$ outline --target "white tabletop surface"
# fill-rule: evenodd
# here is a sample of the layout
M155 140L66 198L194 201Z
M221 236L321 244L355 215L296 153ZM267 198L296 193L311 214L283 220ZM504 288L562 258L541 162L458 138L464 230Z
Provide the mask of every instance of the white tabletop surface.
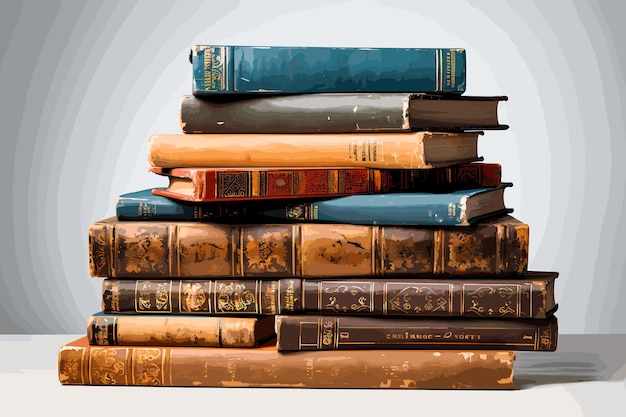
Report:
M333 417L374 415L399 417L410 416L496 416L500 417L533 416L569 417L584 416L626 416L626 335L560 335L557 352L518 352L514 367L517 389L509 391L397 390L329 390L270 388L195 388L62 386L57 379L57 354L60 346L82 335L61 335L0 335L0 415L32 416L52 416L56 415L93 417L102 416L164 417L221 416L225 417L272 416L302 416ZM4 409L18 414L5 414Z

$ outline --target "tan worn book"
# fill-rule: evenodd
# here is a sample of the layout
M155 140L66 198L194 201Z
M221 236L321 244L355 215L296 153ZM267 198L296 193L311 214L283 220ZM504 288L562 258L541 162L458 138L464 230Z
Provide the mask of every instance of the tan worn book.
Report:
M151 136L148 141L148 159L150 166L163 168L190 167L331 167L356 167L418 169L448 166L480 160L477 147L478 139L482 132L402 132L391 133L283 134L159 134Z
M97 313L90 316L87 321L87 336L91 345L142 345L177 346L232 347L255 347L275 337L274 324L275 320L273 316L251 317L225 317L182 315L173 316L168 314L152 315L126 315ZM148 297L137 299L138 304L148 307L152 304L170 304L159 293L153 298ZM167 313L167 310L163 310L159 313Z
M62 385L113 385L197 387L256 387L378 389L514 389L513 368L516 353L509 350L361 350L292 352L286 353L277 351L275 344L270 343L258 348L231 348L143 346L89 346L86 336L61 347L58 354L58 376Z

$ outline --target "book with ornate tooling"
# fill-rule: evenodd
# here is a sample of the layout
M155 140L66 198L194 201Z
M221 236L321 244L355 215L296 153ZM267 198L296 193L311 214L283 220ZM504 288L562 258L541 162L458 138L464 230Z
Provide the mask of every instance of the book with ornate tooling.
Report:
M148 161L150 166L164 168L203 167L223 168L274 167L340 167L344 168L361 167L388 169L426 169L449 166L478 161L478 139L484 132L424 132L376 133L264 134L166 134L151 135L148 140Z
M196 96L218 94L242 94L348 92L436 92L461 94L465 91L466 73L465 49L459 48L398 48L298 46L196 45L191 48L189 59L192 65L193 77L192 93Z
M218 95L210 97L183 96L180 105L180 123L183 133L342 133L396 131L506 130L509 126L498 122L498 104L507 100L507 96L471 96L442 94L373 93L313 94L291 94L231 96Z
M546 318L556 308L554 285L558 272L530 271L522 276L507 276L495 278L491 276L477 276L467 280L437 276L425 278L409 278L357 277L346 279L331 278L315 279L296 278L270 279L223 279L219 280L197 279L190 280L174 279L139 279L135 280L107 278L102 281L102 311L112 314L149 314L161 313L171 315L185 314L219 316L249 316L287 314L311 314L434 317L439 316L485 318Z
M89 249L90 273L92 277L142 278L272 277L318 277L427 275L431 274L475 276L521 274L527 272L529 233L528 225L508 215L487 220L465 227L427 227L308 223L270 224L222 224L199 222L120 221L113 217L92 223L89 230Z
M422 191L439 192L474 188L497 187L501 185L501 165L493 163L470 163L449 167L415 170L356 168L275 168L271 167L242 169L238 168L225 168L221 169L201 167L185 168L169 168L151 167L150 171L167 178L170 183L167 187L154 188L151 193L177 200L195 202L246 201L277 199L324 198L362 194ZM127 199L133 197L133 192L119 197Z
M189 314L172 316L168 314L156 315L142 315L134 314L130 315L110 314L99 312L88 317L87 324L87 337L91 345L182 346L227 347L243 347L254 348L275 337L274 325L275 319L270 316L249 317L223 316L218 317L208 316L200 316ZM144 303L147 311L154 300L158 304L168 301L161 298L157 295L156 299L142 298L138 299L138 303ZM193 301L188 299L189 305L193 305ZM160 312L167 313L161 306Z
M276 322L277 346L278 351L365 349L494 349L503 349L525 351L556 351L558 334L558 324L556 316L551 315L546 319L519 319L505 320L490 318L480 319L431 317L427 318L342 316L302 315L279 315Z
M70 385L161 386L180 387L248 387L358 389L514 389L514 368L515 352L510 350L387 350L367 351L361 350L290 352L279 352L273 342L258 348L233 348L142 346L89 346L86 336L60 347L58 354L58 377L61 384Z

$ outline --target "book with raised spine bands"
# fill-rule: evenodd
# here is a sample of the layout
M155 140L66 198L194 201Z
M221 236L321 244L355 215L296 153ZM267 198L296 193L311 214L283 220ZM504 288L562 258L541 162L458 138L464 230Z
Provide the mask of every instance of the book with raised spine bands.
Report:
M349 279L330 278L318 279L295 278L246 280L242 279L209 280L205 279L182 280L178 279L155 280L104 279L102 287L102 311L113 314L173 314L227 316L247 316L289 314L374 315L429 317L442 316L484 318L546 318L556 305L553 285L559 273L530 271L522 276L508 276L497 278L486 276L477 276L467 280L435 276L427 278L406 278L356 277Z
M90 273L92 277L142 278L275 277L318 277L428 275L432 274L473 276L523 274L528 270L529 225L507 215L464 227L375 226L369 225L307 223L287 224L221 224L200 222L138 221L120 221L113 217L92 223L89 230L89 251Z
M358 389L515 389L514 372L515 352L508 350L458 350L454 351L420 350L339 351L279 352L273 343L257 348L155 347L141 346L90 346L84 337L59 347L58 356L58 377L61 384L68 385L162 386L179 387L248 387Z

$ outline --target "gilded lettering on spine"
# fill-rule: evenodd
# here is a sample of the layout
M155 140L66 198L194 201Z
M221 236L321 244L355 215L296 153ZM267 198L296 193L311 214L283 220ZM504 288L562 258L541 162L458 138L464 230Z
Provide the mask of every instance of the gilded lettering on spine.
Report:
M227 73L227 65L226 61L227 55L226 47L205 47L203 50L203 63L204 71L203 76L204 86L204 90L217 92L226 90L226 80L225 73Z

